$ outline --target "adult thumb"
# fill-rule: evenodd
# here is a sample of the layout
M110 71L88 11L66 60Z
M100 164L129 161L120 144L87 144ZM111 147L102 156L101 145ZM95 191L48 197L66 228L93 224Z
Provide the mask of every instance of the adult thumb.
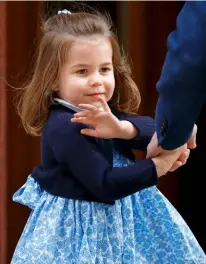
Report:
M196 141L197 127L198 126L194 125L192 135L188 142L187 143L187 147L191 149L192 149L196 148L197 144L196 146Z

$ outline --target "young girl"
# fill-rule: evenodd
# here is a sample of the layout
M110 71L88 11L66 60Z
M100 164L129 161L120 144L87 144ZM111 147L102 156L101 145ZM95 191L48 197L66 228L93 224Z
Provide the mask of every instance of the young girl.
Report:
M179 264L206 263L204 254L188 227L177 212L156 187L159 178L171 169L177 168L182 163L177 159L186 160L188 155L185 145L172 153L161 155L152 159L137 161L131 149L145 150L154 132L154 121L150 118L136 115L140 100L139 92L131 77L128 66L120 53L120 49L115 35L110 30L111 26L106 18L100 15L84 13L71 13L64 11L48 19L43 26L43 33L35 68L31 80L26 84L19 110L23 124L27 132L33 135L42 135L41 148L41 165L34 168L25 185L13 195L14 200L30 207L32 211L16 249L11 263L46 264L136 264L175 263Z

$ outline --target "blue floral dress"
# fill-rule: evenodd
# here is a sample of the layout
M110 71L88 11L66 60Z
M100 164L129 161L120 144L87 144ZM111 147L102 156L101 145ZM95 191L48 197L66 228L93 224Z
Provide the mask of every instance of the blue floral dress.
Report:
M125 198L116 201L114 205L108 205L101 203L82 201L62 198L53 196L41 189L30 175L25 185L14 194L13 200L30 207L32 211L13 255L12 264L122 264L205 264L206 260L205 255L195 238L186 224L179 214L169 202L159 191L156 187L148 188ZM118 167L127 166L133 162L115 152L114 155L114 166Z

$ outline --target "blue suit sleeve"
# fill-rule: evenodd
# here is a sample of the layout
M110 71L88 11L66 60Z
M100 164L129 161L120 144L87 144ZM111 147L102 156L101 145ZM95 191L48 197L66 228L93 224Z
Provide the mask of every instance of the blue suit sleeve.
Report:
M140 161L131 166L119 168L117 167L113 167L108 161L100 152L94 142L88 140L88 137L81 135L79 126L68 121L68 116L64 115L58 122L58 126L55 126L50 136L50 142L52 142L52 148L56 160L64 166L90 191L97 197L105 201L115 200L127 196L140 190L157 184L157 175L155 166L152 160L150 159Z
M206 95L206 2L196 1L198 2L186 2L177 19L177 25L176 30L171 33L168 38L168 49L159 82L157 84L157 89L159 93L159 98L156 109L156 128L159 145L160 145L165 149L174 149L182 145L187 142L191 135L192 130L198 116L205 101Z

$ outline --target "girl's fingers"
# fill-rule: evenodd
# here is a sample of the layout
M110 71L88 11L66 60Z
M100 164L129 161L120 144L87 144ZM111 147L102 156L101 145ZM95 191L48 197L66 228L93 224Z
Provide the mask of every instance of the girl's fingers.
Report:
M183 152L180 156L178 160L182 162L187 162L185 161L189 158L190 154L190 150L188 148L187 150Z
M85 117L81 117L75 118L76 117L72 118L71 117L71 122L76 123L82 123L82 124L94 126L94 122L92 120Z
M99 109L96 107L90 104L80 104L77 106L84 110L87 110L97 112Z
M88 110L84 110L86 111L79 112L74 114L74 117L78 117L76 118L81 117L92 117L92 112Z
M111 111L107 103L103 97L99 96L98 97L99 102L100 101L105 112L111 112Z
M91 111L86 111L79 113L75 113L74 116L74 118L77 118L84 117L91 120L95 121L96 120L101 120L99 119L107 116L107 112L101 112L95 113Z
M97 137L98 137L98 136L97 132L93 129L82 129L81 132L81 134L88 136Z
M180 167L186 164L187 160L188 159L190 154L190 150L188 149L186 150L181 154L179 158L173 165L169 171L172 172L176 170Z
M173 165L169 171L170 172L172 172L176 170L183 165L181 161L176 161Z

